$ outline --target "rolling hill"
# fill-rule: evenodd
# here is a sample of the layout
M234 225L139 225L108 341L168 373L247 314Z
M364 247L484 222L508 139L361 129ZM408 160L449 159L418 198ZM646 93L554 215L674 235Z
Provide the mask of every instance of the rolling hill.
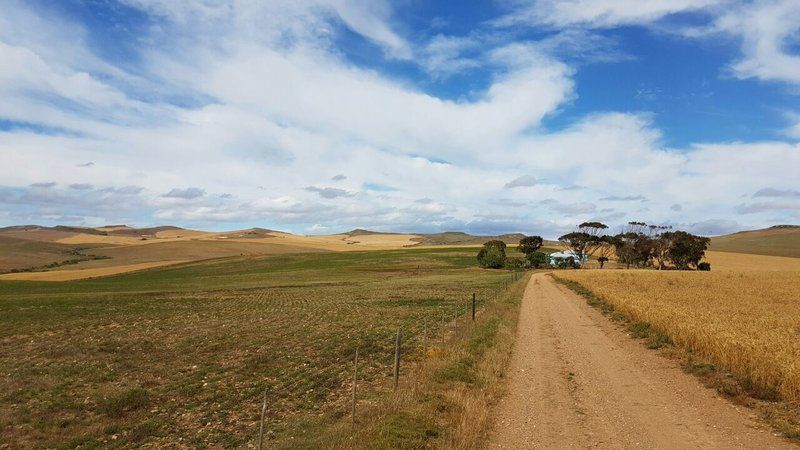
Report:
M716 251L790 257L800 258L800 225L777 225L766 229L739 232L731 234L712 238L709 250Z
M17 272L0 276L4 279L66 280L108 275L167 265L220 258L274 254L339 251L382 250L432 246L478 246L489 240L499 239L515 245L524 235L510 234L498 236L476 236L461 232L426 234L389 233L358 229L339 234L306 236L261 228L218 232L199 231L170 226L136 228L125 225L112 225L96 227L22 225L0 228L0 273Z

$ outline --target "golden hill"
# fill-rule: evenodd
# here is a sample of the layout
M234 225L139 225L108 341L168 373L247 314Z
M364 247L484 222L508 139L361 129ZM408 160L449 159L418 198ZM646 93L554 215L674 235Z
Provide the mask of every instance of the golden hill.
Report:
M791 257L800 258L800 226L794 225L778 225L765 229L739 232L727 235L712 238L710 248L713 251L756 254L763 255Z

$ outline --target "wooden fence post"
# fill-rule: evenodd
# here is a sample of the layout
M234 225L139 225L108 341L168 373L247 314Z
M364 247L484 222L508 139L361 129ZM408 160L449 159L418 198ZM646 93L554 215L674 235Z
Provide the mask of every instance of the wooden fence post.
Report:
M264 425L265 415L267 407L267 391L265 388L263 399L260 422L259 439L259 450L263 450L264 434Z
M354 372L352 392L352 418L353 428L356 424L356 413L357 391L357 386L358 364L358 347L356 347L354 361Z
M399 382L400 360L401 331L399 327L396 336L395 344L394 367L394 389L396 390L398 386Z

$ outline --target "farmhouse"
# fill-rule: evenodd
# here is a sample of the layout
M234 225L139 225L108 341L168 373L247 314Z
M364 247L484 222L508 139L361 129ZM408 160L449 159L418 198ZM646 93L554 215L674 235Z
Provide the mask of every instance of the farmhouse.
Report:
M549 263L553 265L557 265L562 262L568 261L570 258L578 265L588 260L588 256L584 254L582 258L580 258L577 253L571 250L567 250L559 252L549 254Z

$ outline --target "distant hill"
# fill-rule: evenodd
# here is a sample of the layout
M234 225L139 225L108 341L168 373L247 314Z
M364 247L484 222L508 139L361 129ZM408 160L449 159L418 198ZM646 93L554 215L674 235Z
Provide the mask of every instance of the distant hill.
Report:
M478 236L472 235L462 232L442 232L444 233L427 234L423 234L416 238L411 239L422 245L480 245L491 240L501 240L508 244L517 244L525 235L520 233L506 234L495 236Z
M716 251L743 253L777 256L794 257L800 258L800 225L778 225L765 229L739 232L727 235L712 238L709 250Z

